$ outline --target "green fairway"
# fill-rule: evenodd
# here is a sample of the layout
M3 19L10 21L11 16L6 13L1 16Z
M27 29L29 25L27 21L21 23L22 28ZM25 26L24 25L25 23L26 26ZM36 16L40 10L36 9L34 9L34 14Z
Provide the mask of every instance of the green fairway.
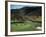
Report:
M38 26L41 26L41 23L29 22L25 22L23 23L12 23L11 26L11 30L12 32L21 31L34 31L39 30L35 28Z

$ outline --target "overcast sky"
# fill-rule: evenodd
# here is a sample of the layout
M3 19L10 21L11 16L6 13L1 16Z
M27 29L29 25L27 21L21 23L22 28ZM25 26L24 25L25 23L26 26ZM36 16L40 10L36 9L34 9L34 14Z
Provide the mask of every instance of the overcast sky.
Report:
M11 5L11 9L19 9L25 6L19 5Z
M11 5L11 9L19 9L27 5ZM31 7L33 6L28 6L28 5L26 6Z

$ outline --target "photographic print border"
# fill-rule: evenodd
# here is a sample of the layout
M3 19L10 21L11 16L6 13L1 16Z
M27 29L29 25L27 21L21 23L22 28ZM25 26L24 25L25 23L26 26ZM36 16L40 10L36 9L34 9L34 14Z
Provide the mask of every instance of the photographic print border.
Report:
M31 2L19 1L5 1L5 36L19 36L30 35L36 35L41 34L45 34L45 3L37 2ZM27 3L33 3L40 4L44 4L44 33L40 33L30 34L26 34L14 35L8 35L8 2L16 2Z

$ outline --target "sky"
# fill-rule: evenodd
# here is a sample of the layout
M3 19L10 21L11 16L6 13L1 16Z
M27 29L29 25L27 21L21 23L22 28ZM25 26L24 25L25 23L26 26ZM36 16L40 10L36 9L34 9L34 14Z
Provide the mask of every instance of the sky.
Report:
M11 5L11 9L19 9L27 5ZM26 6L31 7L33 6L28 6L28 5Z
M9 9L19 9L25 6L27 5L25 5L11 5L11 8ZM28 7L37 7L35 6L28 6L27 4Z
M11 5L11 9L19 9L25 6L21 5Z

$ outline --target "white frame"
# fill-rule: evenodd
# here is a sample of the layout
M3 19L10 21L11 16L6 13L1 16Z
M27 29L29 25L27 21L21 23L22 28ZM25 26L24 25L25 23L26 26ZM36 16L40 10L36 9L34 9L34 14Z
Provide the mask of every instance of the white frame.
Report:
M8 2L8 35L15 35L26 34L31 34L40 33L44 33L44 4L40 4L34 3L29 3L17 2ZM11 32L10 29L11 31L10 19L10 5L12 4L16 5L15 4L19 5L23 5L34 6L42 6L42 31L30 31L18 32Z

